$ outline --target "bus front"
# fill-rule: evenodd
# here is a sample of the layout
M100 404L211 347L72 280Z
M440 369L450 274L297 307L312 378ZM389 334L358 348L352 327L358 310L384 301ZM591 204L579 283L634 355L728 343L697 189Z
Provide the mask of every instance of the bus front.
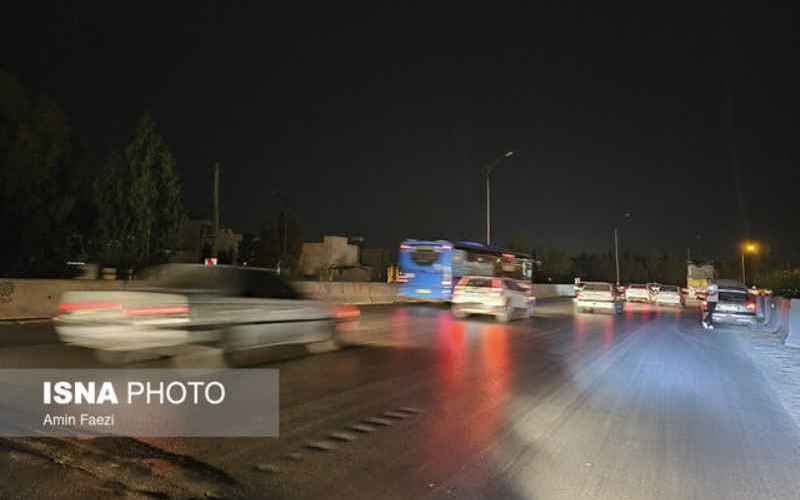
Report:
M398 261L400 270L398 295L401 299L419 301L447 301L451 299L453 283L452 269L453 251L452 243L445 241L406 240L401 244Z

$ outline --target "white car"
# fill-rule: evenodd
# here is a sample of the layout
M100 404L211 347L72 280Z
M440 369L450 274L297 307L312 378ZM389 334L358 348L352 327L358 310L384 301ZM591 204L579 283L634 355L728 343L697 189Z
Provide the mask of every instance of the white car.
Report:
M631 284L626 288L625 295L625 300L628 302L650 302L650 291L646 285L642 284Z
M609 310L616 314L623 313L624 304L617 292L613 284L604 282L587 282L584 288L577 297L576 302L577 311Z
M678 286L661 285L655 297L655 303L659 305L670 305L683 307L685 304L685 300L681 292L681 290Z
M756 311L757 307L755 297L752 296L745 287L735 285L725 286L721 285L719 288L718 300L713 317L714 323L730 323L755 327L758 322Z
M471 314L493 315L499 322L507 322L515 318L528 318L532 315L535 302L535 298L532 294L532 288L530 284L525 282L506 278L499 278L476 276L465 276L460 279L453 292L451 309L454 316L461 319Z
M234 364L247 363L258 351L271 346L300 345L312 347L334 342L338 320L354 318L357 311L305 299L280 277L264 270L226 266L207 267L193 264L169 264L147 270L150 276L138 283L135 290L117 291L69 291L62 296L58 315L53 321L62 342L94 350L99 360L110 363L122 363L150 354L155 355L185 344L200 343L214 343L221 347L227 359Z

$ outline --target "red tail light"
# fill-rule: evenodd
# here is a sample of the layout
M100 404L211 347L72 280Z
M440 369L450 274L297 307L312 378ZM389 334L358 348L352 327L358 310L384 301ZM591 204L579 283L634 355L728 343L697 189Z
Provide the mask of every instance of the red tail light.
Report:
M131 316L152 316L175 315L181 315L188 314L191 309L187 306L159 306L132 308L126 309L120 304L112 302L82 302L78 303L63 303L58 305L58 314L66 314L84 311L107 311L116 310Z
M756 306L755 302L748 301L746 305L747 310L753 312L756 310Z
M121 304L110 302L82 302L80 303L61 303L58 307L58 314L64 314L90 310L108 310L117 309L122 310Z
M187 306L167 306L165 307L155 307L133 308L125 310L126 314L133 316L151 316L174 315L188 314L191 309Z
M336 307L335 312L335 316L337 320L344 320L355 319L360 317L360 311L357 307L346 305L341 305Z

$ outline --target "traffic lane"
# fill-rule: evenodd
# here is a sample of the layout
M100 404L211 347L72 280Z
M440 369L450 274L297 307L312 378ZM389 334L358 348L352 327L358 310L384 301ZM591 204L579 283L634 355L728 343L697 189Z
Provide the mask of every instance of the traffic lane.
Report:
M573 369L595 361L644 322L655 321L660 313L616 317L604 314L573 316L571 301L560 301L540 308L535 319L503 325L487 319L454 320L446 309L435 307L399 307L365 311L365 318L375 314L385 322L385 330L379 335L366 320L367 329L344 337L362 346L281 364L281 437L277 440L179 440L158 444L180 453L205 457L215 466L275 494L276 484L264 485L264 474L252 469L260 463L280 470L279 484L292 484L289 496L311 498L341 490L342 497L359 493L357 497L414 496L430 492L428 484L438 484L476 458L504 432L506 414L522 405L546 400L553 392L570 383ZM362 434L350 426L365 423L374 429ZM320 441L337 451L329 453L314 448ZM397 416L406 408L420 409L425 413ZM336 436L347 433L356 440L342 444ZM374 418L388 418L389 425L369 423ZM342 491L338 481L351 486Z
M59 339L52 321L9 322L0 322L0 366L7 368L111 368L117 366L103 363L90 349L64 344ZM388 305L374 305L361 308L362 317L358 322L344 326L343 341L350 346L381 345L403 348L413 346L409 341L413 337L425 347L430 336L418 334L413 326L409 327L409 320L421 321L447 311L446 306L414 305L409 307L409 313L404 313L406 306ZM130 368L219 368L227 365L219 348L205 345L190 344L164 350L160 355L147 357L139 361L132 361L121 365ZM553 309L552 304L539 318L545 323L554 312L565 315L564 302L559 309ZM288 352L289 356L297 357L298 353ZM386 327L390 323L394 326L390 330Z
M7 347L50 344L58 343L59 340L51 321L47 320L37 320L35 321L4 321L0 322L0 349Z
M770 392L758 370L723 329L710 336L698 326L696 311L641 305L627 307L624 315L570 314L571 304L559 303L542 309L540 319L503 326L481 319L454 321L441 308L389 308L384 317L400 316L395 324L390 320L382 337L372 331L371 345L322 356L281 363L282 419L280 440L185 440L177 447L233 474L253 497L268 498L581 498L796 498L799 442L797 430ZM372 424L372 432L349 431L348 425L410 407L424 411L387 419L391 425ZM536 328L545 315L562 326L552 331ZM340 441L334 434L349 434L354 441Z
M646 305L627 307L625 315L581 314L573 317L570 302L541 305L533 321L499 325L488 319L453 320L444 308L412 307L364 308L364 328L344 335L356 345L338 352L270 365L281 369L281 439L196 439L150 440L155 445L225 471L243 485L251 498L405 498L413 496L544 498L688 498L796 498L797 436L752 366L721 329L710 336L698 327L696 310L672 310ZM387 418L391 425L371 424L372 432L354 432L346 426L409 407L424 411ZM367 328L373 318L386 329ZM356 439L340 441L345 434Z
M281 368L282 390L282 438L278 440L153 440L154 444L228 468L232 460L234 469L246 461L236 460L249 452L257 458L292 455L300 448L302 457L308 440L328 428L360 421L365 415L380 416L393 406L412 404L427 399L437 400L441 395L436 386L453 387L453 382L465 376L462 365L467 353L474 358L478 347L485 353L504 350L502 341L489 348L486 332L502 333L493 337L539 339L541 354L559 346L548 341L546 337L559 334L557 325L569 328L572 308L569 301L548 304L538 309L536 319L502 326L487 318L473 318L455 323L445 307L407 307L364 308L363 327L342 336L352 346L338 353L301 359L273 366ZM61 345L28 347L26 356L16 349L6 350L7 360L38 366L90 366L97 363L88 350ZM594 323L603 327L602 343L607 346L613 339L609 316L587 316L580 322L575 342L566 349L567 354L574 354L593 345L586 338ZM551 383L559 372L558 361L531 364L547 368L547 373L536 377L541 384ZM460 414L484 402L481 395L487 391L480 383L473 399ZM384 325L383 331L372 329L372 319ZM143 365L151 367L166 363L165 359ZM495 375L487 379L491 382L501 373L495 365ZM207 366L200 356L197 366ZM124 449L126 440L119 440Z
M490 498L797 498L800 439L798 431L773 396L758 369L742 351L728 328L709 336L698 326L696 310L676 310L672 321L665 315L658 321L645 324L597 363L573 373L572 384L559 390L560 415L551 415L537 407L507 421L512 433L506 441L500 440L492 447L492 464L469 467L441 487L431 497ZM637 306L645 314L660 313L652 306Z

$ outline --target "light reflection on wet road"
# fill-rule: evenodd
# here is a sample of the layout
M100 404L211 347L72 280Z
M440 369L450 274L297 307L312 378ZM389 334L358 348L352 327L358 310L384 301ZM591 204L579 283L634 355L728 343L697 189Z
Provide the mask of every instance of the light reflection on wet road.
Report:
M446 308L434 306L376 306L365 309L359 325L342 334L348 347L340 351L275 364L281 371L281 437L277 439L191 439L147 440L152 444L226 471L253 498L683 498L797 498L800 481L800 433L767 389L762 377L723 329L710 336L698 327L695 311L630 304L622 315L574 313L571 301L541 303L533 320L499 324L488 318L454 319ZM370 432L354 432L351 426L376 417L384 423L370 423ZM306 446L322 439L333 445L324 451ZM330 438L337 433L351 434L352 440ZM256 464L270 465L271 474L257 469Z

